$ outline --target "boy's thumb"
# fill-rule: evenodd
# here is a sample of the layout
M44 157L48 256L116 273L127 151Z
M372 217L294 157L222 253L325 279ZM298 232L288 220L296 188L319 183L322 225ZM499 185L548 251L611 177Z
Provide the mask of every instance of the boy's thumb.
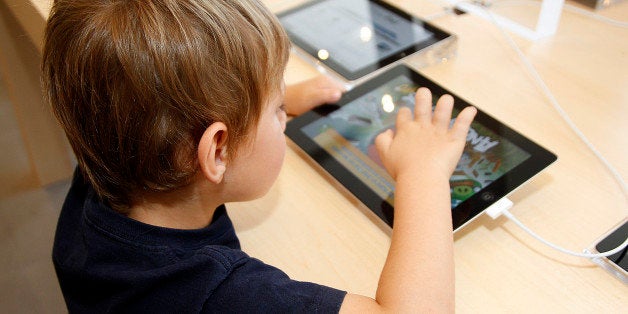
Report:
M343 93L339 90L333 89L323 89L319 94L320 99L319 103L324 103L331 104L335 103L339 101Z
M375 144L377 151L380 156L381 159L384 160L386 152L387 152L393 140L394 132L390 129L387 130L379 134L375 139Z

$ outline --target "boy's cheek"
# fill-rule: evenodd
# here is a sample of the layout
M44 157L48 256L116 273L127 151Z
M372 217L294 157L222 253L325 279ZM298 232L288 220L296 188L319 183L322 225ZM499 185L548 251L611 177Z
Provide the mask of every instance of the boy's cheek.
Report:
M278 115L278 122L281 133L284 133L286 129L287 121L287 114L284 112L280 112Z
M287 123L287 118L284 118L281 122L281 127L282 133L284 133L286 129Z

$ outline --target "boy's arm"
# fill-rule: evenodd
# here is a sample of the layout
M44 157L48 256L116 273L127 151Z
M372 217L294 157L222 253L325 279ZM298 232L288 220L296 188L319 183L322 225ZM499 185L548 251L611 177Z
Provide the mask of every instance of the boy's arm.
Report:
M449 179L461 155L470 125L476 113L476 109L471 107L464 109L450 128L453 98L449 95L440 98L433 113L430 90L422 88L417 91L415 112L414 116L405 107L398 112L396 135L390 129L376 137L376 145L386 169L396 181L395 204L395 216L389 253L381 275L375 300L366 297L350 294L346 296L340 312L454 312L454 291L453 239L449 185Z
M288 85L286 88L286 93L284 98L284 102L288 114L296 116L304 113L312 109L317 106L328 103L336 103L341 97L344 90L342 85L323 75L319 75L315 77L295 84Z

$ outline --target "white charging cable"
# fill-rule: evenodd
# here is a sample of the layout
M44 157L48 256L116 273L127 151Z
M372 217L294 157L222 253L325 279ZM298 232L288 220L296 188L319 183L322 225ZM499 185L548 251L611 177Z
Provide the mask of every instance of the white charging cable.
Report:
M588 10L580 8L566 2L563 6L565 10L574 13L582 15L616 27L628 28L628 22L612 19L599 14L593 13ZM504 0L500 1L495 1L490 4L493 7L511 6L518 5L539 6L540 2L536 1L526 0Z
M509 44L518 55L528 71L534 78L536 82L542 90L554 108L568 125L578 136L594 154L605 166L615 179L620 187L627 201L628 201L628 189L624 180L620 174L587 138L579 129L560 105L538 72L514 41L510 35L494 20L494 17L490 11L485 10L492 19L493 24L499 29L502 34L507 40Z
M606 252L600 253L581 253L572 251L565 249L546 240L540 236L535 233L520 221L509 211L505 210L503 213L503 215L516 224L525 231L532 236L543 243L563 253L575 256L587 258L594 258L605 257L613 255L624 250L628 247L628 238L626 238L622 244L614 249ZM584 252L588 252L585 249Z
M510 45L517 53L529 72L535 79L537 83L555 109L569 126L605 166L613 176L622 190L624 196L628 201L628 194L625 182L620 174L593 145L576 126L558 103L548 87L534 67L514 41L500 25L496 21L491 12L485 10L487 14L491 17L492 23L499 29ZM621 245L609 251L601 253L581 253L572 251L565 249L546 240L534 232L515 217L509 210L512 206L512 202L504 198L509 203L501 204L490 210L486 213L494 219L498 217L502 214L512 221L533 237L545 244L563 253L580 257L591 258L610 256L622 251L628 247L628 236Z
M485 214L494 219L496 219L503 215L516 224L522 229L534 238L550 247L563 253L579 257L590 258L596 258L610 256L622 251L628 247L628 238L619 246L606 252L596 253L590 253L585 249L583 253L568 250L546 240L534 232L515 217L509 210L514 204L507 198L502 198L486 209Z

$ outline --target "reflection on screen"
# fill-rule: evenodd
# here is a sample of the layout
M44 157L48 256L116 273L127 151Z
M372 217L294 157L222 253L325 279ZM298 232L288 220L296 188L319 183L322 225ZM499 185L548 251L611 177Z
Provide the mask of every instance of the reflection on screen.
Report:
M317 57L322 60L331 59L353 72L375 63L432 37L433 33L367 0L329 0L312 5L306 9L298 11L281 18L282 25L291 33L310 45L318 52Z
M416 90L418 86L405 76L400 76L344 106L328 115L303 127L302 131L341 164L363 182L380 197L393 205L394 182L386 172L375 148L374 139L380 133L388 129L393 129L397 113L401 106L414 108ZM463 154L450 180L452 207L453 208L529 158L530 154L496 134L479 123L474 122L471 127ZM440 95L434 95L434 105ZM455 109L454 116L458 113Z

